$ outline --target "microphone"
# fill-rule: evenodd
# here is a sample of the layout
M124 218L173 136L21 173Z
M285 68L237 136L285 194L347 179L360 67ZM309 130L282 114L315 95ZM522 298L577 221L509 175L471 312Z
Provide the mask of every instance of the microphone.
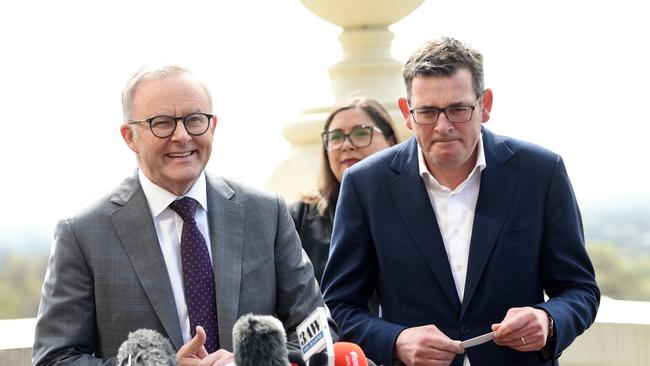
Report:
M327 354L323 352L318 352L320 353L316 353L309 358L308 366L327 366L328 364L329 359Z
M334 352L333 347L333 340L331 332L329 328L327 310L323 307L317 307L311 314L296 327L300 347L303 354L303 359L312 362L311 358L316 354L325 351L329 358L326 364L329 366L334 366L334 361L333 356Z
M307 366L301 351L289 350L288 353L288 359L291 366Z
M356 344L348 342L338 342L333 344L334 355L333 353L334 366L376 366L376 364L367 358L361 348ZM328 365L328 360L331 358L325 353L320 352L313 355L309 360L309 366L324 366Z
M176 366L176 353L169 340L156 331L148 329L140 329L129 333L127 340L122 343L118 350L117 357L117 366L154 366L158 365L167 366Z
M286 344L286 336L284 328L281 322L272 316L247 314L238 319L233 328L233 347L235 362L236 366L290 366Z
M338 342L333 344L334 352L335 366L368 366L369 363L362 349L357 345L353 343L347 342Z

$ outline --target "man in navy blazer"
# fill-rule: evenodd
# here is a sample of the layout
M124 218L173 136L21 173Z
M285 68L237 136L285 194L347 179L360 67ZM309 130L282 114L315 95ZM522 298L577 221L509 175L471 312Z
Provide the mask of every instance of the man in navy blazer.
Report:
M580 212L561 157L539 146L491 133L481 125L489 120L493 97L492 90L483 88L482 54L453 39L444 38L427 43L413 54L403 69L408 98L399 100L399 106L408 126L416 136L401 144L372 156L350 168L343 179L334 225L331 254L323 279L324 297L340 329L342 339L358 343L369 357L383 364L430 365L555 365L561 352L594 321L600 297L592 265L585 249ZM494 340L465 349L460 342L494 330ZM368 297L376 290L380 298L381 317L371 316L366 306Z

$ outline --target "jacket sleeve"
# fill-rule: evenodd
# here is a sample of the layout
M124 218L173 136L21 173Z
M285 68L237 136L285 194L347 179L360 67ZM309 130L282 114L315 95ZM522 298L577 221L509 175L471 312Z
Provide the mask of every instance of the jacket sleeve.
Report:
M554 344L551 344L551 355L556 357L594 322L600 299L600 292L597 286L593 267L586 251L580 212L562 159L558 156L556 165L546 198L542 244L540 259L542 284L550 300L536 306L547 311L554 319L555 327Z
M385 365L392 365L395 340L401 331L407 327L392 323L372 315L368 308L368 299L377 287L377 275L379 267L371 235L367 216L355 185L353 174L345 174L342 184L335 217L330 256L323 278L324 297L333 314L334 320L341 326L341 340L354 340L364 351L368 357Z
M103 360L93 357L96 345L95 308L92 274L68 221L60 221L56 228L45 280L43 285L36 325L32 364L40 365L115 365L116 359Z
M277 197L278 206L277 233L275 248L277 287L277 315L284 324L287 334L288 347L299 349L296 327L310 314L318 307L325 306L311 263L303 250L293 222L286 205L281 198ZM338 338L336 323L330 317L329 322L334 339Z

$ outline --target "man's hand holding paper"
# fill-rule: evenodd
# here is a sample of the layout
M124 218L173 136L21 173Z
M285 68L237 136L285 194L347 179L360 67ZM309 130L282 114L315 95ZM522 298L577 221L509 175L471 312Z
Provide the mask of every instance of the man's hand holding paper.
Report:
M522 352L538 351L544 347L548 336L549 322L549 318L546 311L530 307L510 308L505 317L501 323L491 325L494 332L494 342L499 345L509 347Z

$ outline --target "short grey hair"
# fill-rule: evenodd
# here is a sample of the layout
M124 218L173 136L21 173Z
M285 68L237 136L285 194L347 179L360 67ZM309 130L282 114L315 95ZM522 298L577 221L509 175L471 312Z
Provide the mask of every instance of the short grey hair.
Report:
M161 80L172 77L182 75L188 75L195 76L190 70L178 65L154 66L146 65L142 67L129 78L122 92L122 105L124 122L131 119L133 100L134 95L140 82L145 79L152 79ZM212 109L212 99L211 94L206 84L200 80L197 79L207 95L210 109ZM213 111L203 111L210 113Z
M473 87L477 97L481 96L484 90L483 61L483 56L477 51L457 40L449 37L443 37L441 38L429 41L414 52L405 64L403 70L403 76L406 88L408 101L410 101L413 79L420 76L431 77L446 77L451 76L460 69L466 69L470 71L473 79Z

